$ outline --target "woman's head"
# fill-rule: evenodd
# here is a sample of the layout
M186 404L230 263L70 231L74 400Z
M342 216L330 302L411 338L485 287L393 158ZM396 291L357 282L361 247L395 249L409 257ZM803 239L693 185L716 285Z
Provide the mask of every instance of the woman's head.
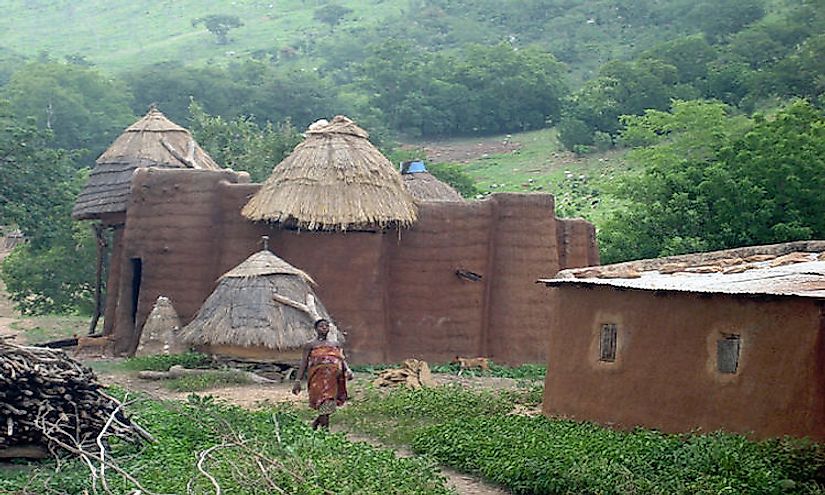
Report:
M326 338L330 330L329 325L329 321L325 319L319 319L315 321L314 326L316 332L319 338Z

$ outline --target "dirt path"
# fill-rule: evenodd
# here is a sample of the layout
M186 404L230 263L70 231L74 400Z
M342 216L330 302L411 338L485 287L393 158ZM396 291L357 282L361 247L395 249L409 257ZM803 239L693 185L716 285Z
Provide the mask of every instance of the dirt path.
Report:
M440 466L441 473L447 478L447 484L452 488L460 495L509 495L510 493L502 488L487 483L473 476L458 472L446 467ZM400 447L395 448L387 446L373 438L354 433L349 432L340 427L336 427L332 424L332 431L340 431L345 433L348 440L355 442L362 442L380 448L388 448L394 451L397 457L405 458L416 456L411 450Z

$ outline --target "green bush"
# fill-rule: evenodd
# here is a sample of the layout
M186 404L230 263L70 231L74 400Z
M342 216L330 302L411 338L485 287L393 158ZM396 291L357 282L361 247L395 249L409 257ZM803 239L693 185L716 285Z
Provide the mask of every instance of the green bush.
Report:
M750 441L739 435L720 433L701 435L671 435L640 429L630 432L619 432L589 423L534 417L496 415L462 418L422 429L414 436L413 447L416 452L432 455L441 462L461 470L478 474L489 480L506 486L515 493L538 494L596 493L603 494L648 493L654 494L783 493L822 493L822 470L825 465L822 446L796 440Z

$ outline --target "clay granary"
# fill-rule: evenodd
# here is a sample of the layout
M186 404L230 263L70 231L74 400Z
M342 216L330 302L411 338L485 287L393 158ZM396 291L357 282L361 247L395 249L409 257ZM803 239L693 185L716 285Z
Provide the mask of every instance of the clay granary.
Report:
M372 147L365 132L346 119L337 118L310 128L305 141L277 167L265 185L249 183L248 174L230 171L147 166L133 169L124 208L117 221L108 277L104 333L113 335L117 352L133 353L150 309L159 296L169 297L184 326L190 322L220 282L220 277L262 248L261 236L269 237L269 249L284 261L308 274L316 283L315 292L346 338L347 354L354 363L397 362L410 357L444 363L457 355L490 357L501 363L545 362L546 323L551 315L544 288L534 282L537 278L567 268L598 264L594 226L581 219L556 219L552 195L500 193L479 201L417 201L404 190L400 172ZM322 158L335 157L327 171L321 169Z
M629 428L643 426L673 432L728 430L763 437L790 435L825 441L825 241L803 241L776 245L751 247L563 271L543 282L552 289L548 298L549 314L547 339L550 346L543 412Z

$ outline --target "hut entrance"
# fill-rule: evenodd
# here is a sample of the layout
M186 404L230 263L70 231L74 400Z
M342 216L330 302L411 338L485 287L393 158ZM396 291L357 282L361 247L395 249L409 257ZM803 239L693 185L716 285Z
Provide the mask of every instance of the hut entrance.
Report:
M131 285L131 307L130 311L131 319L133 326L136 322L136 320L142 276L142 259L138 258L132 258L131 261L132 276Z

